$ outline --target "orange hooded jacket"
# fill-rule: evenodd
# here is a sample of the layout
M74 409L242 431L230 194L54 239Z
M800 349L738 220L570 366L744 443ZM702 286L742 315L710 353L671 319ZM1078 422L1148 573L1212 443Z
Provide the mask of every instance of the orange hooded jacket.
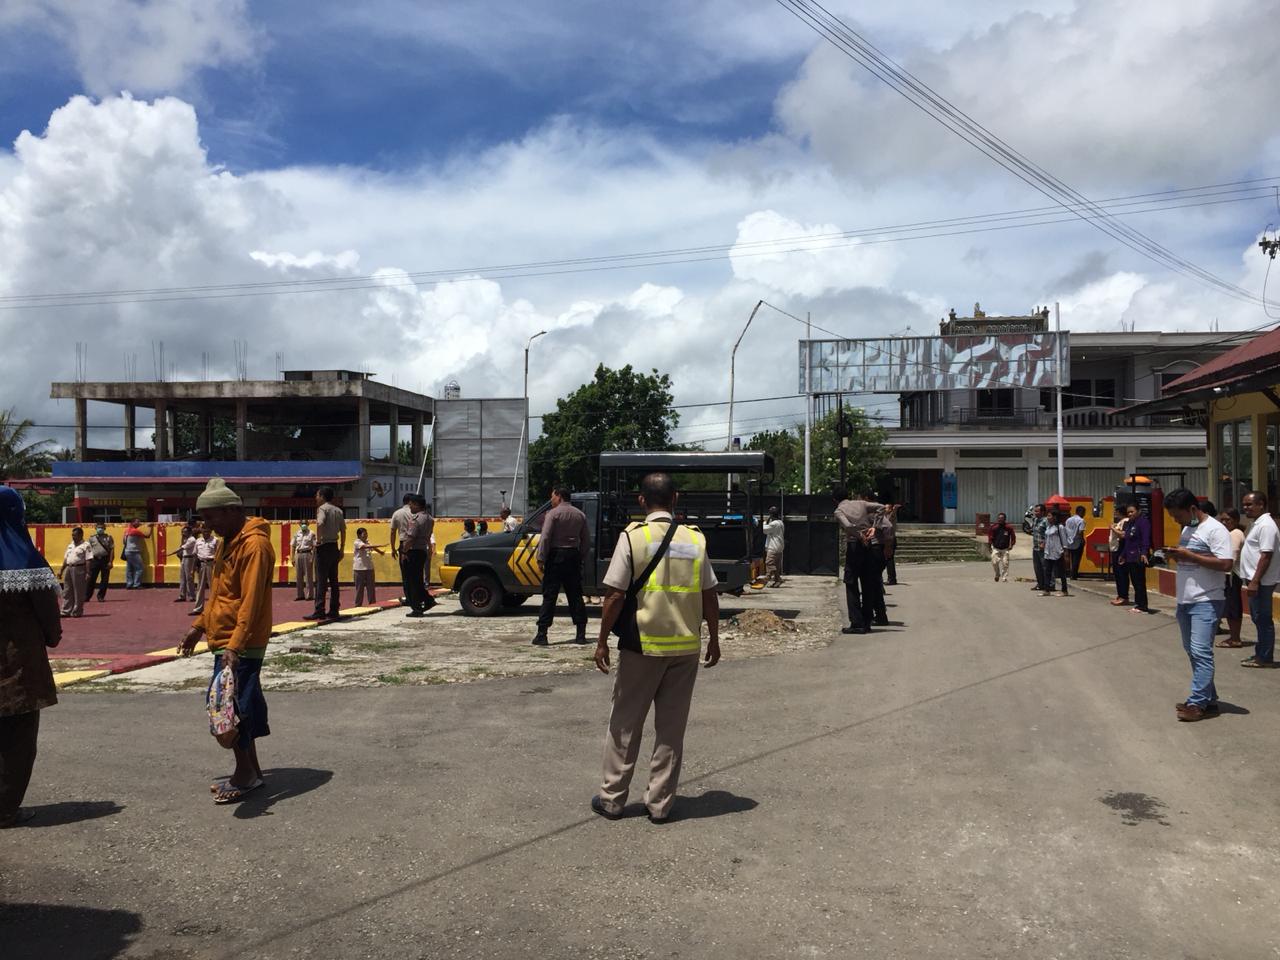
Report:
M201 615L192 626L203 627L210 650L228 648L245 657L259 659L265 655L272 628L272 586L276 557L271 543L269 523L261 518L248 518L240 532L233 538L220 544L214 562L209 595Z

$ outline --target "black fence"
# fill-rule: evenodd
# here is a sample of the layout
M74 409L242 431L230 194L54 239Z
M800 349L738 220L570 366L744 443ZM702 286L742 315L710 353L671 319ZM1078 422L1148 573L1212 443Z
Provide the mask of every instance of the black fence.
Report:
M787 574L837 575L838 571L839 531L833 516L833 504L830 495L783 495L767 494L753 498L753 506L761 517L772 507L776 506L785 524L785 542L784 569Z

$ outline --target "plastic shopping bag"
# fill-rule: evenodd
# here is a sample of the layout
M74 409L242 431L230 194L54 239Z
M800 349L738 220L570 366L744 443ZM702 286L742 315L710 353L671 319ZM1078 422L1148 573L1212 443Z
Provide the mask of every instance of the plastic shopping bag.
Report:
M224 667L214 679L208 691L207 704L210 732L223 747L230 748L236 744L239 735L238 731L239 719L236 709L236 693L234 672L228 667Z

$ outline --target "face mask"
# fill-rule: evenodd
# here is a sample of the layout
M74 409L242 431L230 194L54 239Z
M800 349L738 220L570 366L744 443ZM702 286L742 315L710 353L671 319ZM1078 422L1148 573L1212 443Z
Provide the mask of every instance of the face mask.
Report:
M96 532L99 536L105 533L105 527L99 526L96 528Z

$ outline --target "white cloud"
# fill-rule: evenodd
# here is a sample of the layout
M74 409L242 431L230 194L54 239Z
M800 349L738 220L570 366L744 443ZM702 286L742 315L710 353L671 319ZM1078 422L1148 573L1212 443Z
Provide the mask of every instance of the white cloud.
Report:
M0 28L18 26L50 34L68 47L88 92L103 96L127 90L142 94L183 90L201 69L243 64L252 60L261 41L249 23L246 0L8 0L0 10Z
M742 280L759 282L784 293L813 298L829 291L888 286L900 256L887 247L836 238L842 231L834 224L803 225L772 210L753 212L739 224L737 240L730 254L734 275ZM776 241L796 241L775 245Z
M1199 182L1224 172L1234 173L1265 150L1274 150L1274 111L1263 92L1280 84L1280 59L1274 55L1274 10L1251 0L1217 0L1187 5L1144 0L1118 5L1107 0L1079 0L1069 13L1021 13L940 49L910 48L897 57L909 70L1033 160L1077 186L1140 182ZM817 153L843 174L877 182L943 175L953 184L999 172L993 164L824 41L778 99L779 118L792 134L810 141Z
M947 192L926 187L907 193L861 191L792 156L781 173L768 152L737 151L727 166L719 153L667 148L638 132L601 130L560 120L514 144L393 175L357 169L298 168L234 175L211 163L200 141L196 112L181 100L114 97L99 102L77 97L52 115L45 133L19 135L12 155L0 155L0 295L188 286L373 275L382 282L364 290L0 312L0 408L16 404L45 423L70 422L71 410L46 401L49 380L72 378L75 342L89 343L91 379L119 379L124 355L137 354L140 376L149 377L151 344L163 340L178 377L199 376L201 353L211 354L214 377L231 374L234 339L250 342L250 376L270 377L279 351L286 367L339 366L376 371L382 379L429 392L456 376L469 396L519 394L526 339L546 329L531 351L530 388L535 413L589 378L598 363L671 373L679 402L719 401L727 395L729 349L759 298L849 337L930 330L947 308L981 300L992 312L1018 312L1044 300L1047 280L1090 258L1097 239L1084 227L984 235L971 257L951 238L904 246L859 245L787 256L747 257L745 244L763 238L817 236L849 227L957 213ZM1122 320L1154 326L1261 323L1260 312L1120 260L1075 290L1059 291L1067 316L1111 330ZM780 313L761 312L737 354L738 397L782 396L796 391L795 340L804 329ZM735 243L734 257L664 267L573 273L515 266L486 279L469 272L439 285L413 280L418 271ZM1260 289L1262 266L1252 231L1235 245L1245 259L1224 272L1251 289ZM724 426L723 407L689 411L680 437L715 436ZM1189 222L1177 239L1219 236L1235 214L1212 210ZM799 401L743 407L739 423L766 416L794 418ZM115 430L92 439L105 445L119 439Z

